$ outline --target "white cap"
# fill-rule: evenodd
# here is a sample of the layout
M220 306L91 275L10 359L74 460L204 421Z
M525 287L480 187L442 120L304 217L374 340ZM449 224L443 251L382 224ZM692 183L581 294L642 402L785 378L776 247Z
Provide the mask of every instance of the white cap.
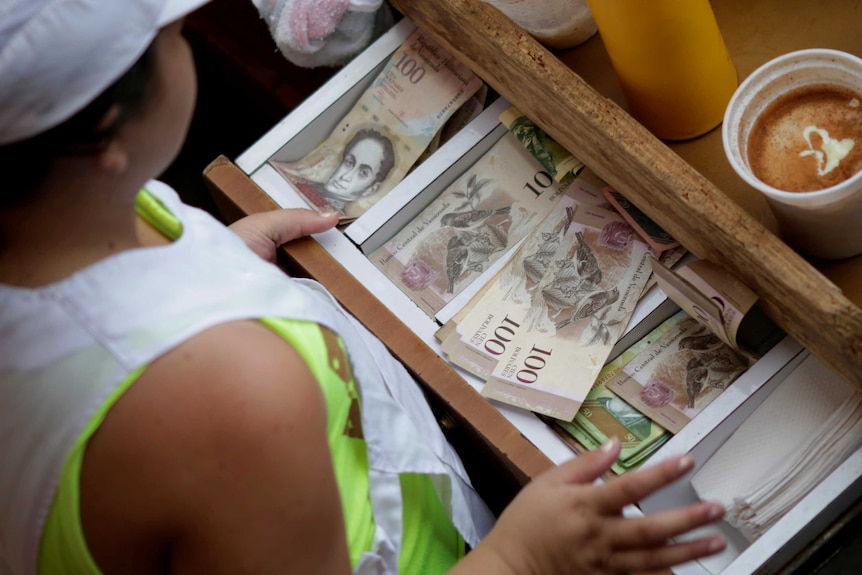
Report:
M7 144L26 139L59 125L84 108L126 72L137 61L162 27L184 16L210 0L0 0L0 144Z

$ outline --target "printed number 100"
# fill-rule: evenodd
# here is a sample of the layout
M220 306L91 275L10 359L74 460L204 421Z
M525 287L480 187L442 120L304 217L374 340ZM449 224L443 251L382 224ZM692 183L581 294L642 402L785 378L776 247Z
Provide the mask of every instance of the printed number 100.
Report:
M547 365L547 359L551 354L552 350L544 350L539 348L534 345L523 362L524 367L517 372L516 379L520 382L526 384L532 384L536 382L538 378L538 372Z
M409 81L414 84L419 83L425 74L425 68L418 65L416 60L410 57L406 54L402 54L397 63L394 64L394 68L400 71L402 75L408 77Z

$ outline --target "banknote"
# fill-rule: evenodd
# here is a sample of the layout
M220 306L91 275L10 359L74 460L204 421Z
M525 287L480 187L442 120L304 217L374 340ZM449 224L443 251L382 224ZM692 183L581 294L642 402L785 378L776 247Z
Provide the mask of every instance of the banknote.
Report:
M673 433L677 433L698 413L752 365L752 360L729 346L696 319L689 315L638 355L606 382L606 386L639 411Z
M485 107L489 91L487 85L483 84L477 92L456 110L441 128L437 131L429 144L408 172L419 165L472 121L479 116Z
M623 459L622 455L628 451L625 440L621 438L622 449L620 458L611 466L611 470L618 475L636 469L672 437L672 434L666 431L635 454ZM575 443L572 447L578 452L595 450L602 446L605 441L598 441L588 432L575 422L566 422L546 417L545 422L555 427L558 431L568 435L574 439Z
M369 256L370 261L378 268L431 317L541 222L560 200L567 185L554 182L538 162L507 132L498 142L392 238Z
M456 110L439 131L440 137L440 145L444 144L457 134L473 120L480 115L488 103L489 95L489 90L486 84L482 84L478 90L462 105Z
M755 358L759 358L784 337L785 333L756 306L758 296L738 278L720 267L706 260L697 260L675 270L659 270L656 277L664 291L681 306L729 345Z
M495 323L512 330L509 340L489 336L482 345L499 359L481 392L484 396L564 420L571 420L594 383L612 348L628 321L649 275L648 248L615 212L582 205L577 210L555 259L535 288L531 301L518 304L490 298L483 304L486 312L499 318Z
M517 138L544 167L547 172L558 182L562 182L575 176L584 168L584 164L514 107L509 107L500 114L499 119Z
M685 311L680 310L661 323L635 343L621 353L615 358L607 362L602 369L593 387L602 386L615 375L633 359L651 346L660 338L682 321L689 316Z
M604 187L602 191L608 200L620 213L623 217L639 234L644 241L658 253L675 248L681 245L674 238L620 193L610 187Z
M447 52L426 33L417 28L395 52L369 87L326 139L307 155L294 161L270 161L271 165L298 191L311 206L318 209L336 208L347 222L362 214L401 181L452 114L484 85L479 78Z
M579 173L571 185L578 190L577 194L580 201L587 204L606 209L613 210L612 206L609 203L601 190L608 184L598 176L593 170L588 167L584 167Z
M573 422L560 421L560 425L571 433L585 446L601 446L610 436L619 438L621 445L621 453L618 459L618 468L623 469L630 466L635 461L642 461L642 453L647 452L652 453L656 443L665 441L671 434L664 428L652 421L605 387L601 386L591 391L578 412L583 414L583 419L576 418ZM597 433L599 428L607 433ZM582 420L587 419L588 425Z

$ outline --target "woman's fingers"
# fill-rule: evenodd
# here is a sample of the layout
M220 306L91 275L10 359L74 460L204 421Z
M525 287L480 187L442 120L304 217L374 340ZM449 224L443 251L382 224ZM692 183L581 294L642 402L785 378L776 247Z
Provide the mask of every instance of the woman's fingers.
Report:
M656 513L640 518L619 518L608 526L613 552L608 561L608 566L612 571L627 572L653 572L713 554L723 549L726 545L726 539L720 534L711 535L687 541L671 542L674 538L714 522L724 516L725 510L720 504L708 502L699 502L685 507Z
M726 545L725 539L719 535L715 535L682 542L669 544L652 548L615 551L609 559L608 566L613 572L628 573L641 573L664 572L667 568L711 555L724 549Z
M338 216L336 211L326 214L321 214L312 210L301 208L294 208L266 212L266 220L265 225L274 243L278 246L298 238L327 230L337 224Z
M680 457L675 457L656 465L625 474L609 481L605 484L596 488L594 504L599 511L605 513L611 513L618 512L627 505L635 504L653 493L675 481L690 471L694 466L694 461L688 454Z
M321 214L312 210L301 208L282 209L252 214L233 223L228 227L245 242L248 247L266 261L276 262L276 248L292 240L308 235L325 231L337 225L339 218L337 212Z
M599 449L584 453L562 464L545 474L548 480L555 480L570 484L590 484L607 472L619 456L621 446L619 440L615 437L610 439Z
M617 524L612 526L612 544L615 549L640 548L662 545L671 539L682 534L711 523L724 516L725 510L720 504L708 502L699 502L685 507L651 514L642 518L617 519Z

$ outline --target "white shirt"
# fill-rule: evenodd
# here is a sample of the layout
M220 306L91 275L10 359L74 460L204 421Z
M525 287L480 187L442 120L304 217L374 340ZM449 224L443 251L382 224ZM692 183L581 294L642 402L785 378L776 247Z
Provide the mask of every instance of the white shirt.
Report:
M35 575L39 541L66 456L90 418L128 374L205 329L227 321L265 317L278 317L316 322L336 332L345 343L363 404L362 423L368 449L372 505L376 527L374 551L360 561L356 573L396 573L402 534L399 473L428 473L454 524L468 544L475 546L493 523L493 516L472 488L462 464L442 434L417 384L377 339L342 308L323 287L313 281L293 278L254 255L242 241L207 213L182 204L174 191L157 181L146 186L183 223L183 235L170 245L135 249L106 258L57 283L33 289L0 285L0 534L0 574Z

